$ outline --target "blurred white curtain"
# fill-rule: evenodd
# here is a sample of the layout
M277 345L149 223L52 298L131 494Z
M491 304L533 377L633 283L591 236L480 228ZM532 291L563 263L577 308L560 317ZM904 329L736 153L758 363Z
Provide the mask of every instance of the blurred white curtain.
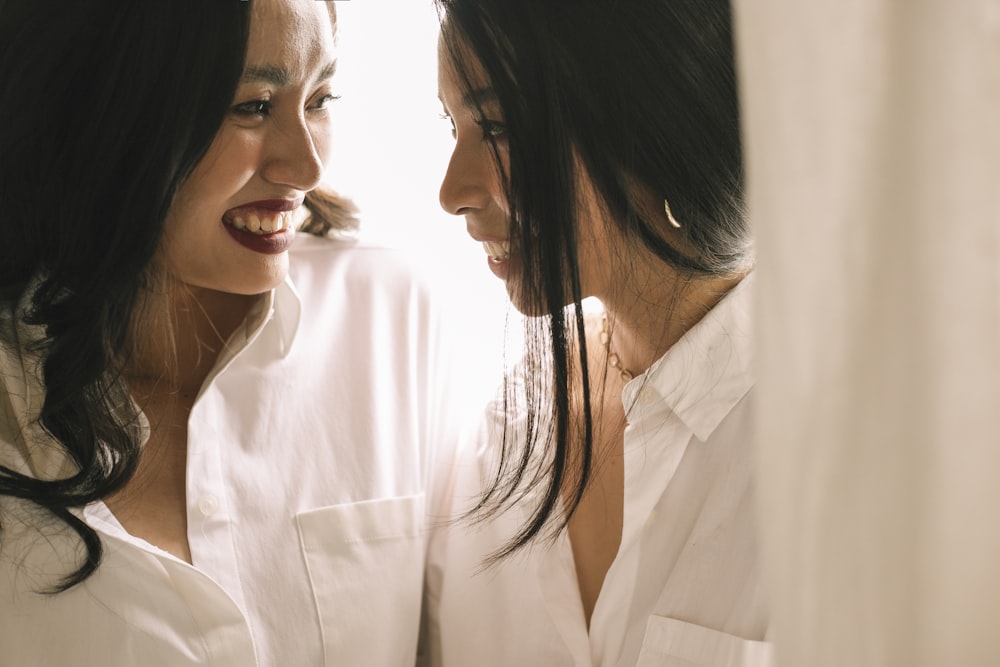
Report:
M762 526L774 598L776 651L780 667L955 667L1000 665L1000 0L735 0L748 164L749 205L758 241L759 431Z

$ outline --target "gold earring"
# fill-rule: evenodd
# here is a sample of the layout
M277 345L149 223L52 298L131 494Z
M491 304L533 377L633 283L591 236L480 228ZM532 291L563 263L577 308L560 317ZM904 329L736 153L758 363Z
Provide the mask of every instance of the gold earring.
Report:
M681 228L681 224L676 220L672 214L668 201L664 198L664 210L668 220L674 228Z

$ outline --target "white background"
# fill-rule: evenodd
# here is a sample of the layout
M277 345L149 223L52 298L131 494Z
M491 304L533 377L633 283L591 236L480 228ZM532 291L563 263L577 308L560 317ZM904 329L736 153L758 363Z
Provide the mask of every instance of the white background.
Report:
M338 18L338 71L335 81L336 91L344 96L334 106L334 154L328 166L327 182L353 199L362 208L365 233L392 244L441 255L443 261L475 261L484 280L485 256L477 245L465 235L463 221L444 212L438 204L438 191L453 143L448 122L441 119L442 109L437 97L436 50L438 23L432 0L337 0Z
M437 95L437 48L438 18L432 0L338 0L338 66L334 91L343 97L333 105L333 153L325 180L329 186L352 199L361 208L362 236L411 252L436 274L443 298L457 300L467 330L463 332L473 357L480 368L470 368L470 380L482 379L488 386L498 380L503 358L505 321L509 311L504 285L488 270L486 254L466 233L464 219L444 213L438 202L438 192L453 145L449 122L441 118L442 108ZM520 328L517 312L511 310L511 351L516 353Z

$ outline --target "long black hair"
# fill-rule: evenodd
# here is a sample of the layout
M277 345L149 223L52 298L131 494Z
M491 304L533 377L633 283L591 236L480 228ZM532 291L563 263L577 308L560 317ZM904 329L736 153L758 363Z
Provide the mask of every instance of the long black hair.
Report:
M53 590L64 590L88 578L99 565L103 550L96 532L69 510L113 494L135 475L144 431L122 375L145 297L156 280L153 260L175 192L208 149L229 108L243 70L249 32L251 2L184 0L133 3L114 0L53 3L0 0L0 100L4 108L0 132L0 306L43 334L29 344L39 360L45 395L37 422L65 451L78 471L64 480L39 480L0 464L0 494L29 500L68 524L85 544L85 560ZM306 204L313 213L306 230L319 233L353 225L350 205L329 194L310 192ZM17 346L13 331L2 331L0 345Z
M581 168L591 179L609 219L629 241L688 278L731 275L747 267L753 249L743 207L743 177L731 12L728 0L437 0L442 22L442 40L460 77L471 87L473 78L462 58L470 53L479 61L502 109L506 131L508 169L503 169L494 143L511 217L511 244L519 250L524 274L520 298L547 316L527 319L528 368L543 369L546 378L506 385L505 404L509 407L517 390L528 418L512 409L505 429L498 470L473 513L489 516L526 497L530 490L541 490L534 512L498 556L513 552L544 531L556 514L553 533L564 526L581 499L590 474L593 439L577 241L577 184ZM641 191L668 202L674 218L682 222L683 249L668 242L666 215L653 215L639 204ZM571 388L576 381L583 382L583 408L574 413ZM560 514L560 498L566 488L571 492ZM582 369L582 380L574 380L573 365ZM574 414L583 417L581 426L570 424ZM540 347L529 345L538 338L547 341ZM509 441L516 434L524 446Z

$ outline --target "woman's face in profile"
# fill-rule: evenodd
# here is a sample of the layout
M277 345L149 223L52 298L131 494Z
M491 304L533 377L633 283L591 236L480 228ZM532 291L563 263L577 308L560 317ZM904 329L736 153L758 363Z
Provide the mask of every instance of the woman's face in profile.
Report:
M511 217L500 171L508 169L508 142L516 141L517 137L509 137L503 112L481 64L464 44L458 54L462 62L458 68L446 41L441 39L438 50L438 88L445 115L450 120L455 144L439 193L441 205L448 213L464 216L469 235L482 244L489 269L504 282L513 305L526 315L544 314L545 310L541 305L532 303L527 295L536 291L522 289L532 278L525 274L517 243L511 243ZM593 185L584 169L574 162L578 198L576 209L577 252L583 296L600 296L607 290L610 277L608 228ZM499 166L490 141L495 142L500 162ZM568 294L565 302L572 302ZM468 78L468 84L460 72Z
M288 266L288 253L304 195L320 183L328 153L330 125L328 105L335 99L330 82L335 68L333 3L310 0L257 0L253 3L246 63L233 103L207 152L179 190L169 211L160 251L166 269L176 279L192 287L237 294L257 294L273 288L285 278Z
M469 235L482 244L489 267L496 276L508 283L508 292L519 271L520 264L518 250L511 247L509 211L491 140L496 146L505 169L507 153L507 136L503 113L482 67L466 47L461 50L461 67L470 79L468 90L444 39L439 42L438 92L446 118L450 121L455 144L439 193L440 203L447 212L465 217Z

